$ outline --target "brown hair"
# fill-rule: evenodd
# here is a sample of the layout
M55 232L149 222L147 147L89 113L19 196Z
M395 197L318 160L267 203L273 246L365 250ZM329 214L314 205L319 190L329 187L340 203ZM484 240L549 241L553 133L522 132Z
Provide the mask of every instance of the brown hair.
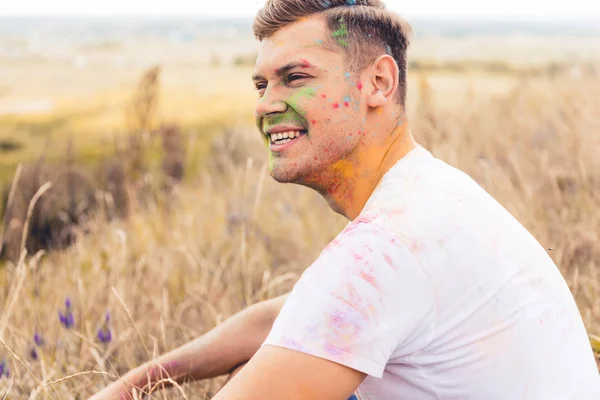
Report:
M351 71L356 75L382 54L387 54L393 57L399 68L399 82L398 99L400 104L404 107L406 99L406 81L407 65L406 54L412 31L410 25L393 12L387 10L382 0L267 0L266 4L258 13L254 21L253 30L256 37L259 41L269 37L285 26L302 18L321 13L325 18L327 26L332 33L331 38L324 45L330 48L340 48L346 53L346 61Z

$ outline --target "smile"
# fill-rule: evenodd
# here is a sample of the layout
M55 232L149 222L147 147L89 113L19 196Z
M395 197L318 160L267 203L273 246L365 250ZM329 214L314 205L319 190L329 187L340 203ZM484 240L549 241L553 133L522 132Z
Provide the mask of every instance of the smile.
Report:
M271 144L277 144L279 145L287 143L307 133L307 130L294 130L278 133L274 133L270 135Z

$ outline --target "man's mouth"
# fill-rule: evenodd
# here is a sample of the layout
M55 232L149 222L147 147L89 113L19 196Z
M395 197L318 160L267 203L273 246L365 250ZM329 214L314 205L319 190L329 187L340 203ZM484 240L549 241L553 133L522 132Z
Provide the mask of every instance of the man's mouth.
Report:
M271 144L281 145L289 142L307 133L307 130L292 130L288 131L279 133L273 133L269 135Z

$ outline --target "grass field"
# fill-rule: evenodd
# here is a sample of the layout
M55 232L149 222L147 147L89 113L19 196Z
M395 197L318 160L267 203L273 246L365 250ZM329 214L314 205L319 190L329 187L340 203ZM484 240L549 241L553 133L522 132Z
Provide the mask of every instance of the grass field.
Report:
M134 203L128 220L107 221L100 216L91 220L75 246L65 251L42 254L0 269L0 339L0 363L4 357L12 375L0 380L0 393L11 399L31 398L82 399L130 368L198 336L247 305L287 292L303 271L346 223L309 189L274 183L265 170L265 152L251 123L254 94L249 80L250 68L225 66L202 69L166 65L161 76L159 119L179 123L188 135L197 135L202 145L188 149L207 162L167 199L159 197L143 206ZM573 292L589 333L600 333L600 159L596 156L600 149L600 103L595 102L600 85L599 75L522 78L508 74L434 72L426 75L413 73L409 82L409 115L416 139L438 157L470 174L533 233L554 259ZM125 110L142 68L111 80L96 71L70 71L72 83L60 98L55 94L67 79L56 65L40 76L43 67L33 67L21 77L36 76L38 89L29 81L20 101L30 101L32 92L56 105L51 112L0 116L0 140L14 139L23 147L2 154L0 179L10 179L17 164L45 154L51 159L63 157L66 139L71 136L85 162L111 154L114 136L126 133ZM189 384L153 396L160 399L209 398L221 385L223 379ZM58 319L67 297L71 300L74 323L68 330ZM103 344L96 339L109 311L112 342ZM223 127L229 127L229 145L219 144ZM35 333L44 338L44 344L35 344Z

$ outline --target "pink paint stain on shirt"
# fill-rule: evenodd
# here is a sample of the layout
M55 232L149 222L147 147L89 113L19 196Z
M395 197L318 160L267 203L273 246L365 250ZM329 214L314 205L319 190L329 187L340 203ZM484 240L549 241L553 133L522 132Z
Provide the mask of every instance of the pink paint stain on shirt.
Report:
M418 243L411 242L411 252L413 253L417 253L421 251L421 248Z
M350 283L349 283L331 295L333 296L347 305L353 310L357 311L361 315L365 318L369 318L369 314L372 314L373 308L366 304L363 304L365 300L359 293L357 289ZM371 313L368 311L371 310Z
M305 352L305 349L301 342L295 339L288 337L283 338L285 345L286 345L293 349L297 351Z
M326 353L335 358L338 358L343 355L348 354L350 353L346 349L334 344L328 344L323 346L323 349Z
M384 254L384 259L387 264L393 269L396 271L400 270L399 269L393 262L392 258L387 254Z
M381 291L381 286L377 280L377 279L373 274L373 269L371 268L372 269L368 272L364 271L360 271L359 274L360 278L362 279L374 287L376 290Z

